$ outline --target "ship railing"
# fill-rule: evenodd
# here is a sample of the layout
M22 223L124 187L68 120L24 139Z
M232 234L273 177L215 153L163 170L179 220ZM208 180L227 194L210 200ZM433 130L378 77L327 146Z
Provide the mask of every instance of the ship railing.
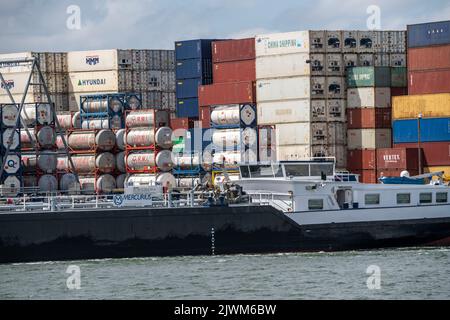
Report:
M265 206L271 206L281 211L286 212L294 212L294 201L293 194L289 193L280 193L258 192L247 193L249 196L249 200L250 204L257 204Z

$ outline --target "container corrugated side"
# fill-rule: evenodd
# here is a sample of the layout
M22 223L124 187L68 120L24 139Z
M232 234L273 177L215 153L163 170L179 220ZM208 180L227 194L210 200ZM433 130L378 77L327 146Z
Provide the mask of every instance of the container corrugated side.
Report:
M5 83L0 81L0 96L7 96L7 88L12 95L17 95L25 93L26 84L30 78L30 72L21 72L19 73L14 73L4 74L3 76ZM31 94L36 94L42 91L39 86L29 86L28 91ZM38 79L37 74L33 74L31 78L31 83L38 83Z
M88 72L78 72L69 74L69 92L103 92L110 91L115 92L132 91L132 71L124 70L117 71L110 71Z
M450 69L442 69L442 70L418 72L418 71L413 72L409 72L409 78L408 89L410 95L428 94L439 93L450 93Z
M226 62L248 60L253 60L256 58L255 45L255 38L249 38L247 39L230 40L220 41L214 41L212 44L212 58L214 63Z
M68 72L80 72L101 71L125 69L131 69L132 65L132 57L131 50L97 50L93 51L73 51L68 53Z
M432 142L430 143L421 143L420 147L423 151L423 166L450 166L450 142ZM405 144L395 144L394 147L397 148L417 148L419 147L418 143L407 143Z
M202 79L186 79L184 80L177 80L176 83L176 97L179 99L191 98L195 98L198 97L198 89L202 84Z
M231 104L248 103L252 103L256 101L255 82L232 82L230 83L223 83L215 84L207 86L201 86L199 89L199 100L200 106L225 105Z
M391 87L398 88L407 87L408 85L408 81L407 68L405 67L393 67L395 68L391 68Z
M310 46L309 31L299 31L295 32L280 33L260 35L256 36L255 42L256 46L256 56L259 57L273 55L277 55L297 53L306 53L310 52Z
M420 140L423 142L443 142L450 141L450 118L429 118L420 120ZM417 119L410 119L408 120L397 120L393 122L394 143L398 144L401 143L413 143L419 141L418 128L419 124Z
M305 76L301 77L283 78L277 79L257 80L257 102L275 101L290 100L309 99L311 96L311 81L310 77ZM322 90L326 90L323 87Z
M442 21L440 22L434 22L421 24L409 25L407 26L408 42L408 47L410 48L421 47L450 44L450 21Z
M392 108L360 108L358 109L347 109L347 121L349 129L368 129L391 128L392 119L391 116Z
M256 81L256 71L255 60L246 60L242 61L238 61L217 63L213 64L213 83L239 82L248 81Z
M376 88L370 87L368 88L352 88L348 89L347 94L347 109L358 108L391 108L391 88Z
M177 117L184 118L198 118L199 114L199 105L198 98L191 98L187 99L177 99L177 103L176 110Z
M446 93L442 94L416 95L393 97L393 119L397 120L404 119L416 119L420 113L425 118L431 118L450 117L450 93Z
M277 161L296 161L303 160L307 159L311 157L311 146L307 145L298 145L296 146L278 146L275 148L276 156Z
M204 39L199 39L197 40L193 40L179 41L175 42L175 56L176 60L197 59L201 59L205 58L210 60L212 55L212 50L211 45L214 40Z
M212 82L212 63L211 59L191 59L187 60L176 61L176 80L185 79L194 79L201 78L210 83Z
M359 87L391 87L391 67L357 67L355 68L349 68L347 74L347 83L348 87L352 88Z
M276 78L283 77L306 76L311 75L311 64L306 62L310 60L310 54L306 53L295 53L288 55L279 55L258 57L256 60L256 78L259 79Z
M450 69L450 43L449 45L429 47L417 48L412 48L408 50L408 71L421 71L443 69Z
M347 132L348 148L350 150L362 150L367 149L390 148L392 145L392 136L391 129L352 129Z
M376 169L376 150L349 150L347 154L347 169L352 172L355 170L372 170Z
M286 123L308 122L311 121L311 102L308 98L303 100L280 101L278 102L262 102L257 105L257 113L258 119L257 123L260 125L270 125Z
M410 170L414 170L418 171L419 165L419 148L390 148L386 149L377 149L377 169L393 169Z

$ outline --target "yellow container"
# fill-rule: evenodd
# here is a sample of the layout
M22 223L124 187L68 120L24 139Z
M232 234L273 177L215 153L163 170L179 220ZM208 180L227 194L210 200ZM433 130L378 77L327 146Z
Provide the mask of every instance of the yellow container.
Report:
M422 114L424 118L429 118L450 117L450 94L443 94L413 95L411 96L399 96L393 97L393 120L408 119L417 119L419 114Z
M450 166L445 166L443 167L428 167L424 168L424 173L431 173L440 172L444 172L444 180L446 181L450 181Z

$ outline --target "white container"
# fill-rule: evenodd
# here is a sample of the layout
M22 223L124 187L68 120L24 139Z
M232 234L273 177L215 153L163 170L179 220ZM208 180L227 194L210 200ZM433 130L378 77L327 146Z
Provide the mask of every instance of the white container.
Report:
M311 146L307 145L295 145L291 146L278 146L276 149L276 157L277 161L296 161L308 159L311 157Z
M323 53L326 52L326 32L324 31L311 31L309 32L310 42L310 51L313 52Z
M342 99L332 99L326 101L327 111L327 117L326 121L331 122L345 122L346 120L346 108L347 104L346 100Z
M327 148L327 157L332 157L336 158L336 168L340 170L345 170L347 167L347 146L343 145L329 145Z
M260 102L277 101L290 100L309 99L311 95L311 82L310 77L295 77L291 78L285 78L265 80L257 80L257 97L258 103Z
M307 122L311 121L311 101L308 99L301 100L280 101L276 102L264 102L258 103L257 107L258 111L258 125L270 125L286 123Z
M276 125L276 146L307 145L314 145L318 144L320 145L327 144L327 123L293 123L289 124L282 124Z
M344 77L327 77L326 86L327 84L326 97L326 98L331 99L345 99L346 97L346 78Z
M310 50L309 31L299 31L297 32L278 33L272 34L258 35L255 40L256 54L257 57L286 54L301 53L308 53Z
M356 31L343 31L342 36L342 48L343 52L348 53L356 53L358 48L358 32Z
M99 92L97 93L106 92L115 92L132 91L131 71L119 70L121 71L109 71L87 72L79 72L69 73L69 93L84 93Z
M326 139L327 144L334 145L346 145L347 143L347 127L346 123L331 122L327 124L327 141Z
M326 83L328 78L324 77L311 77L311 98L318 99L325 99L328 91L327 88L327 83Z
M311 75L311 64L306 61L310 61L310 57L309 53L293 53L295 54L283 55L275 55L259 57L256 60L256 79L263 79L285 77L303 76L307 76Z
M407 55L405 54L398 53L394 54L391 54L390 57L390 66L393 67L407 67Z
M320 76L325 76L326 74L327 64L326 59L326 55L322 53L311 53L309 57L311 69L311 75Z
M357 54L345 53L347 54L343 54L343 60L344 66L345 68L356 67L359 65L359 61L358 56Z
M7 87L12 95L16 95L21 98L16 100L16 104L20 102L25 90L27 82L30 78L30 72L21 72L17 73L4 74L3 77L5 81L6 85L0 82L0 96L4 96L3 99L7 100L6 103L11 103L7 91ZM38 93L38 86L29 86L28 91L29 94L34 94ZM31 80L33 83L33 78Z
M345 69L344 65L343 56L342 54L327 54L326 57L326 75L333 76L343 76L345 73Z
M22 73L31 71L31 63L27 63L7 62L9 61L27 59L33 58L33 52L19 52L21 53L16 53L0 54L0 72L5 75L11 73Z
M377 38L378 31L373 31L368 30L364 31L358 31L357 34L357 51L360 53L372 53L377 52L379 45L378 36Z
M379 53L374 55L374 66L378 67L383 66L389 66L390 64L390 55L386 53Z
M22 167L21 162L21 158L19 155L13 154L9 154L4 162L4 172L9 175L14 174L16 174L21 168Z
M326 32L326 52L329 53L338 53L343 51L343 43L344 45L343 39L343 35L342 31L329 30L327 31Z
M61 135L59 134L57 134L56 141L56 145L59 151L60 150L64 150L65 148L65 146ZM67 144L68 138L68 137L69 136L65 135L64 136L66 142Z
M68 72L82 72L101 71L108 70L131 69L132 60L131 51L129 50L98 50L94 51L74 51L68 53Z
M359 54L358 57L358 66L374 66L375 64L375 55L366 53L367 54Z
M391 129L352 129L347 131L348 150L371 149L388 148L392 148L392 136Z
M352 88L348 90L347 97L348 95L347 103L347 107L351 109L352 108L391 108L391 88Z

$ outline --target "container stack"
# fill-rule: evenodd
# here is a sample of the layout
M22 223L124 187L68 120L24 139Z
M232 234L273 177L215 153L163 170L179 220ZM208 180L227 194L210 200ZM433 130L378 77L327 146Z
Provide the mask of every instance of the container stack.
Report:
M175 43L176 73L176 95L177 99L176 114L178 118L189 118L198 119L199 115L199 103L198 88L202 85L207 85L212 83L212 51L211 46L212 40L189 40L187 41L180 41Z
M21 156L20 133L20 129L14 130L18 115L19 106L12 104L0 106L0 117L1 115L0 131L1 155L4 166L3 176L0 177L0 184L2 187L0 190L0 196L16 196L19 194L22 187L22 171ZM6 157L6 151L10 144L10 154ZM11 140L11 133L13 137Z
M160 183L167 188L176 186L175 179L170 172L173 167L172 154L171 150L172 146L172 130L169 126L170 122L169 116L169 112L153 110L144 110L142 111L131 111L126 113L126 129L124 139L126 149L125 162L126 171L128 175L125 183L133 182L131 183L146 182L145 184Z
M98 51L81 51L68 53L69 89L69 103L71 111L78 111L81 106L81 96L88 96L97 94L120 93L136 92L141 94L143 108L155 108L174 112L175 103L174 52L166 50L100 50Z
M302 31L288 33L261 35L256 37L256 59L258 126L272 127L276 134L267 134L272 143L270 147L264 146L267 150L260 150L260 154L273 153L272 160L297 160L311 157L332 156L337 158L337 168L346 168L346 98L345 68L361 66L406 66L406 36L404 31Z
M67 58L67 53L37 52L24 52L18 53L4 54L0 55L0 60L17 60L22 59L37 58L46 85L57 112L69 111L68 106L68 91ZM31 71L31 64L1 63L0 69L11 92L16 103L20 103ZM25 103L31 103L48 102L45 93L43 86L31 85L26 96ZM0 89L0 103L12 104L3 85ZM41 83L36 68L32 75L31 82L35 84Z
M256 78L256 67L255 38L238 40L216 41L212 43L213 71L213 84L199 87L200 119L203 128L211 128L212 143L203 153L204 162L215 170L221 171L223 167L229 170L237 170L237 163L255 163L258 159L258 141L255 82Z
M361 182L368 183L377 183L378 179L377 169L389 169L384 167L378 168L377 157L377 149L390 148L392 145L392 132L391 128L392 114L392 91L401 92L406 86L406 68L400 67L354 67L347 70L347 98L348 154L347 169L354 173L360 174Z
M393 114L394 120L394 142L396 147L420 148L424 151L420 161L424 167L424 172L435 172L444 171L450 180L450 77L450 21L439 22L414 25L408 26L408 88L409 96L395 98L393 106L394 110Z

